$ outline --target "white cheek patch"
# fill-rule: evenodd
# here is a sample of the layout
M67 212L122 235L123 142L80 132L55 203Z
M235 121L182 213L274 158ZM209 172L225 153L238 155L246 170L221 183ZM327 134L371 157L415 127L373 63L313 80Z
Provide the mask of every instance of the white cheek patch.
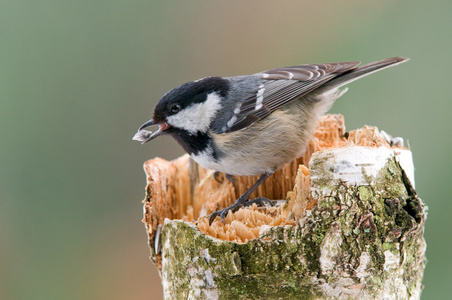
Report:
M217 112L221 107L221 98L217 93L213 92L208 94L205 102L193 104L182 110L178 113L174 115L167 117L167 123L172 126L178 128L187 130L189 133L193 134L199 131L202 132L206 132L210 125Z

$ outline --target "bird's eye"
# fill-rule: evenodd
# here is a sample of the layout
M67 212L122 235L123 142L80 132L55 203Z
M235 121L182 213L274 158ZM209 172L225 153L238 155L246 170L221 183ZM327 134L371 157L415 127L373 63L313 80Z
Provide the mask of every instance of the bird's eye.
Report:
M181 110L181 106L179 104L175 104L170 107L170 111L172 114L176 114L177 113Z

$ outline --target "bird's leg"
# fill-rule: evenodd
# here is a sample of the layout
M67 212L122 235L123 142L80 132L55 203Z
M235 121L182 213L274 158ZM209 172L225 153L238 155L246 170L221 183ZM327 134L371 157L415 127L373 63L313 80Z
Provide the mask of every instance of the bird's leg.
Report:
M264 173L250 188L235 201L235 203L228 207L222 210L217 211L211 214L209 218L209 224L211 224L217 216L220 216L221 221L224 222L224 218L227 214L230 211L234 212L245 205L251 193L255 191L267 178L273 174L274 173ZM255 198L258 199L260 198ZM266 198L261 198L264 199Z

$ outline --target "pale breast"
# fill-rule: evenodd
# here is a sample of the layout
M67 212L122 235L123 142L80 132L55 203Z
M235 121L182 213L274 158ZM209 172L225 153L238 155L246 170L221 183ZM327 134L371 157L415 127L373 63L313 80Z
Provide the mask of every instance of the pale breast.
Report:
M204 167L229 174L234 175L255 175L267 172L273 172L281 167L285 164L302 155L309 140L311 139L319 118L315 113L307 114L306 111L314 112L314 110L306 109L306 104L301 105L295 101L282 110L276 111L264 119L243 130L222 134L211 133L216 143L215 147L221 150L222 154L217 161L213 161L208 154L193 156L194 160Z

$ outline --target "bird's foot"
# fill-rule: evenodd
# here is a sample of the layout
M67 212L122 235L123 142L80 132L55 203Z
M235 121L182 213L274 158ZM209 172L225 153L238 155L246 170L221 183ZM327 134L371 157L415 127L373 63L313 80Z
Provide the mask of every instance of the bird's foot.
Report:
M209 218L209 225L211 225L214 220L215 220L217 216L220 216L220 220L224 223L224 220L225 216L230 212L228 211L234 212L241 208L242 207L244 207L244 203L242 203L238 201L235 202L235 203L228 207L222 210L218 210L218 211L212 213Z
M238 210L243 207L247 207L252 205L255 204L261 207L273 207L275 202L267 198L261 197L259 197L252 200L244 201L243 201L239 198L235 203L225 209L214 212L209 216L209 225L211 225L214 220L215 220L217 216L221 216L220 217L221 222L225 223L224 218L228 215L229 211L234 212Z
M244 203L244 205L245 207L250 206L253 204L255 204L259 207L274 207L277 201L271 200L267 198L263 197L258 197L256 198L248 201Z
M215 171L214 174L214 178L217 182L221 184L222 182L223 184L223 180L224 179L220 178L220 173L219 171ZM235 181L231 174L225 174L226 179L230 182L233 183Z

